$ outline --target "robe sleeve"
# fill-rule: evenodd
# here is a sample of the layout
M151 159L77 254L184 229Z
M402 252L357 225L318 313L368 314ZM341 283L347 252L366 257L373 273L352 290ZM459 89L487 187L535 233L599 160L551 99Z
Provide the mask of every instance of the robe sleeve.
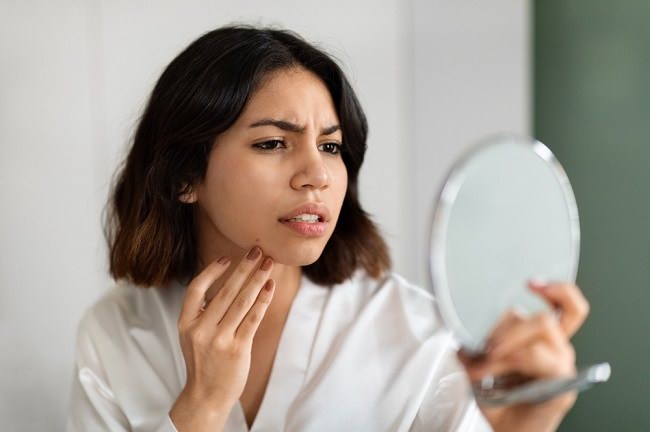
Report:
M425 394L415 419L411 427L410 432L450 431L459 432L492 432L491 427L478 407L472 394L469 382L460 362L456 359L454 350L449 349L441 367L434 376Z
M145 432L142 428L133 427L124 411L117 402L115 395L109 383L103 366L97 352L97 341L93 336L90 328L92 324L92 316L87 314L81 322L77 335L75 368L72 392L68 413L66 428L67 432L98 431L131 431L136 430ZM178 432L168 415L160 419L159 423L148 431L155 432Z

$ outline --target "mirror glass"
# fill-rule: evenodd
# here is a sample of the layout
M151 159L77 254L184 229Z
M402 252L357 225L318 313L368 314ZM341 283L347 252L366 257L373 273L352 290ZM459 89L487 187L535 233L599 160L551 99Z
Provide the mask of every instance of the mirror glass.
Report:
M483 141L455 165L447 180L439 198L434 217L430 255L433 286L444 322L455 334L466 350L481 351L492 327L508 308L515 307L530 314L546 308L546 304L527 288L527 282L532 278L550 281L575 281L579 252L579 228L577 206L566 175L548 148L542 144L529 138L513 135L498 135Z

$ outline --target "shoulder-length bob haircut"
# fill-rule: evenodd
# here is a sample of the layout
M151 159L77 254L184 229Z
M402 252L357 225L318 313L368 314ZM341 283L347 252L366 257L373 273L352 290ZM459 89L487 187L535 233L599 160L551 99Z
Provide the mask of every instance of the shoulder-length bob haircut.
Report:
M338 65L325 53L289 31L243 26L228 26L210 32L197 39L170 63L155 86L137 128L130 151L116 177L105 213L104 228L109 248L110 272L115 280L125 279L143 287L167 285L171 280L187 280L195 273L198 264L196 206L180 202L178 196L205 179L209 155L217 137L232 125L243 111L248 99L270 73L283 69L298 67L311 71L323 80L330 92L339 118L345 147L342 157L348 173L348 186L337 225L318 261L302 268L306 276L316 283L327 285L341 282L349 278L356 269L362 268L373 277L378 277L391 266L388 250L376 227L361 207L358 198L358 173L366 151L367 121L355 93Z

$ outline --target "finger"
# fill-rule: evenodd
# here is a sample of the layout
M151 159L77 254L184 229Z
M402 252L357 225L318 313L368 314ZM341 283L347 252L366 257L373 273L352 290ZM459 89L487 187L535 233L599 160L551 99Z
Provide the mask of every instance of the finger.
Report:
M210 302L206 308L207 313L203 314L205 324L209 326L215 326L221 321L234 300L257 267L262 255L261 249L256 246L241 260L234 271L225 282L221 288Z
M189 283L185 293L179 317L179 324L189 322L197 318L202 312L202 308L205 298L205 293L209 288L218 278L222 276L230 264L230 258L225 256L211 263Z
M559 353L549 345L541 341L527 346L508 356L493 360L487 360L479 364L464 364L471 382L480 382L484 377L521 376L532 378L546 378L564 376L569 376L576 371L570 355L563 352Z
M268 280L273 266L273 261L270 257L266 257L258 269L254 272L252 276L234 300L219 324L225 330L230 329L234 335L246 315L247 315L254 304L262 288Z
M556 348L567 342L561 330L556 319L548 313L539 313L530 319L522 321L509 329L503 333L496 344L492 346L488 356L493 360L509 356L535 343L542 342L547 343Z
M270 278L264 285L259 294L254 304L244 318L241 323L236 332L236 337L242 340L251 341L251 342L272 300L276 283Z
M498 344L503 334L507 333L508 330L522 322L526 319L524 315L519 309L511 308L503 315L491 332L486 347L487 351L490 351L494 346Z
M568 338L572 337L575 333L583 324L589 312L589 304L579 288L575 284L567 283L549 283L529 282L529 286L533 291L537 293L553 307L560 310L560 326L565 334Z

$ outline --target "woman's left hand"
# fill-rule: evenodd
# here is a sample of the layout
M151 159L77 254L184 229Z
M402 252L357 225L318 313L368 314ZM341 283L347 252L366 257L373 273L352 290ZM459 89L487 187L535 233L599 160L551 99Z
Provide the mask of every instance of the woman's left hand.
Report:
M531 282L528 286L547 301L559 314L559 319L550 312L540 313L527 318L512 310L503 317L492 333L488 343L486 355L478 359L469 357L460 352L459 358L465 367L471 382L477 382L488 375L497 376L515 374L534 379L573 377L576 373L575 362L575 352L569 340L582 325L589 312L589 306L577 285L569 283L550 283L546 284ZM566 392L547 402L532 404L521 404L499 407L479 407L495 431L551 431L556 429L568 411L574 404L577 396L576 392Z

